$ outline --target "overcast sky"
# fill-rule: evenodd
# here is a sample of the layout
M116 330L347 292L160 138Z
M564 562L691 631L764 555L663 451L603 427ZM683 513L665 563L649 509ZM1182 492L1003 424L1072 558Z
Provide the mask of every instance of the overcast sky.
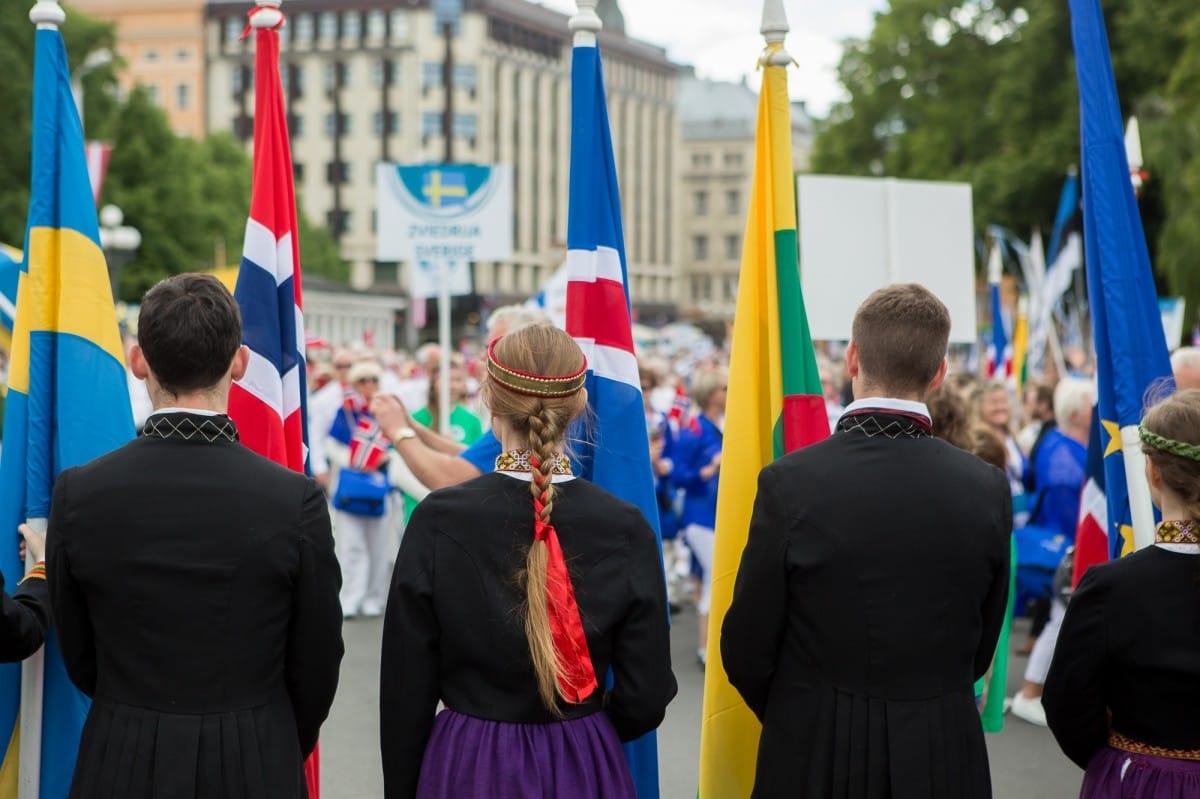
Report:
M736 81L747 75L753 84L757 57L764 43L758 31L761 23L762 0L620 0L628 35L663 46L674 61L694 65L699 76ZM872 27L874 13L886 5L885 0L783 0L791 29L787 42L788 50L799 65L789 72L789 85L793 98L807 100L811 113L823 117L831 103L842 97L835 70L841 54L840 40L847 37L867 37ZM543 4L569 14L575 10L575 0L542 0Z

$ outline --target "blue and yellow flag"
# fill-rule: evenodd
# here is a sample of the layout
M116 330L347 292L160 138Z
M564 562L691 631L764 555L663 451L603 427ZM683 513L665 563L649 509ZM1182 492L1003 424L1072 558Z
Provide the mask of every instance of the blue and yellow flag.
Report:
M122 347L105 260L99 242L97 217L87 169L81 125L71 93L66 53L60 33L52 27L36 31L33 107L32 185L23 264L18 287L0 469L0 565L6 586L13 587L24 574L17 555L17 526L21 521L48 517L54 480L62 469L87 462L131 440L134 430ZM60 799L67 796L88 701L68 680L54 635L46 643L42 715L40 799ZM17 796L21 667L15 664L0 666L0 734L6 747L0 770L0 799Z
M1127 160L1123 130L1104 21L1099 0L1070 0L1081 112L1084 231L1088 290L1097 362L1098 397L1108 510L1108 538L1113 558L1133 550L1135 519L1142 535L1152 535L1153 517L1148 491L1135 484L1133 507L1128 471L1135 481L1142 481L1137 430L1148 389L1171 377L1171 369L1147 247Z

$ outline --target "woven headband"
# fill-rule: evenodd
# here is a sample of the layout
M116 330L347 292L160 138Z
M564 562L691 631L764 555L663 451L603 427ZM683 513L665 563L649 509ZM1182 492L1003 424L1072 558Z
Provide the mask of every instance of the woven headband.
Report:
M1139 438L1144 444L1162 452L1175 455L1195 461L1200 461L1200 445L1192 444L1167 438L1151 431L1143 425L1139 425Z
M541 376L514 369L503 364L498 360L495 351L498 338L489 345L487 363L489 375L495 382L516 393L528 396L547 398L560 398L575 394L582 388L586 380L586 361L576 373L560 376Z

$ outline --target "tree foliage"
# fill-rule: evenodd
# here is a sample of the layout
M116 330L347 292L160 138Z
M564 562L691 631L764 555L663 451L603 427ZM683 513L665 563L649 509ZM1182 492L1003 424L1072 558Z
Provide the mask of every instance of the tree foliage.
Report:
M1062 0L892 0L888 9L878 14L869 38L846 42L838 73L850 99L834 107L819 132L812 161L816 172L962 181L972 184L977 227L999 224L1017 231L1051 227L1065 170L1080 161L1078 97L1068 4ZM1102 0L1123 115L1139 114L1147 170L1152 174L1141 204L1148 241L1163 289L1200 301L1200 271L1191 264L1200 242L1200 138L1200 5L1191 0Z
M120 272L120 298L135 301L155 282L172 274L229 265L239 261L248 213L252 176L250 159L241 144L229 134L219 133L200 140L177 136L170 128L166 117L141 87L133 89L123 101L116 100L116 75L122 64L115 62L84 76L84 119L88 138L106 140L114 145L100 203L120 206L126 224L141 231L142 246ZM5 136L0 138L0 241L22 244L30 184L30 139L34 29L27 19L27 0L0 0L0 99L0 107L11 109ZM302 268L307 272L345 281L349 271L327 229L309 223L301 211L299 215ZM72 70L93 50L114 47L114 27L68 9L68 19L62 30Z

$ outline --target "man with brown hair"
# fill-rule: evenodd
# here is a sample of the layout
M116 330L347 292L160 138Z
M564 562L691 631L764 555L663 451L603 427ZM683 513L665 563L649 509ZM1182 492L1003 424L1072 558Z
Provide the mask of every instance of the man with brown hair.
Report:
M946 306L920 285L894 285L875 292L858 309L845 359L855 395L829 439L778 459L761 471L750 531L721 638L721 651L728 678L763 724L753 799L778 797L972 799L991 795L987 755L972 686L990 665L1007 603L1012 506L1007 479L999 469L933 436L929 414L921 399L944 380L950 319Z

